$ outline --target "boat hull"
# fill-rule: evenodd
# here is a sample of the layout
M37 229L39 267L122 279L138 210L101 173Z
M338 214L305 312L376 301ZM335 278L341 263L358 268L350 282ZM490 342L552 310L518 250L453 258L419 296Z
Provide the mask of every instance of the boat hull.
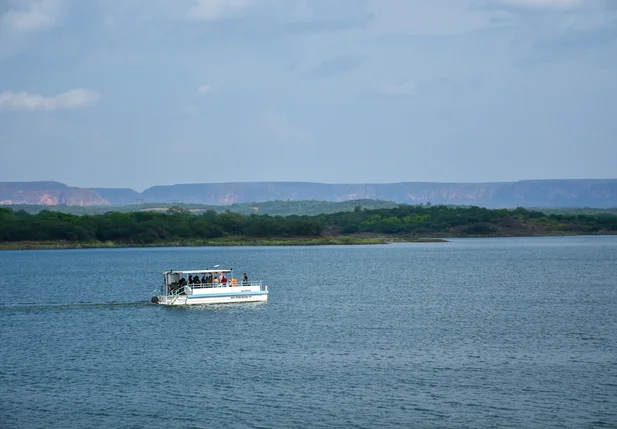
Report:
M262 290L257 286L252 287L238 287L216 288L206 288L189 290L187 294L172 296L157 296L153 302L163 305L181 306L184 305L197 305L237 303L250 302L266 302L268 298L268 290Z

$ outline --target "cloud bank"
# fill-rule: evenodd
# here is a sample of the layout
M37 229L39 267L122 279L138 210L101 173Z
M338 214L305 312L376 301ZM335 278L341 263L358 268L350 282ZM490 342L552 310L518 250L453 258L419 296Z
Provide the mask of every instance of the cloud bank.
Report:
M525 8L546 9L566 9L576 7L581 5L586 1L582 0L495 0L497 3L508 6L521 7Z
M95 102L100 98L99 94L93 91L85 89L74 89L51 97L46 97L40 94L35 94L27 92L20 92L16 93L10 92L6 92L0 93L0 110L10 110L33 111L42 110L73 109L82 108Z
M53 26L56 22L56 13L57 5L55 1L51 0L41 0L37 1L28 1L20 2L22 7L19 9L12 9L0 15L0 27L12 30L34 30Z

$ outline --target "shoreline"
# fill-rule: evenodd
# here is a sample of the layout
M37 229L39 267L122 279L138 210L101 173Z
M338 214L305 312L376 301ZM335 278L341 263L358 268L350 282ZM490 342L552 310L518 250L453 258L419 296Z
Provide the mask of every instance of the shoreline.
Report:
M161 247L225 247L238 246L242 247L263 246L308 246L331 245L369 245L399 243L439 243L449 241L442 238L423 237L417 238L393 237L311 237L287 239L282 238L272 239L237 238L202 240L176 240L152 243L134 243L100 242L78 242L60 241L38 242L31 241L11 242L0 242L0 250L46 250L79 249L112 248L138 248Z
M240 237L230 237L214 239L196 240L175 240L152 243L143 243L101 242L86 242L52 241L41 242L37 241L0 242L0 250L54 250L77 249L120 248L180 247L229 247L236 246L240 247L267 246L313 246L336 245L371 245L401 243L442 243L451 241L442 237L423 237L383 236L349 236L286 238L263 239ZM474 236L462 235L451 235L447 238L508 238L541 237L590 236L608 236L616 234L592 234L561 233L557 234L525 234Z

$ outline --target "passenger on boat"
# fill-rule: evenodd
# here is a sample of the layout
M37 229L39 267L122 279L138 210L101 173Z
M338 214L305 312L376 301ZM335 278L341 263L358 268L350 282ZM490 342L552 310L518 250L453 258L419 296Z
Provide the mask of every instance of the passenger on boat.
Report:
M248 285L248 278L247 273L244 273L242 280L243 285Z
M193 280L192 276L188 275L188 283L189 285L193 284Z
M187 283L186 279L183 276L179 281L179 285L182 286L186 285Z
M193 278L193 284L199 284L200 282L199 276L197 275L196 274Z
M208 277L204 274L202 277L201 282L204 284L208 283Z
M219 283L219 281L218 277L215 276L212 281L212 283Z
M225 285L226 285L227 281L226 275L222 274L220 280L221 283Z

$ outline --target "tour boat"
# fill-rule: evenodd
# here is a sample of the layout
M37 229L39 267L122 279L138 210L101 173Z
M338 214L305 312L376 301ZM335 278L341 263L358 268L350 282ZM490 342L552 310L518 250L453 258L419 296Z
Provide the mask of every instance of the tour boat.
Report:
M159 295L152 297L151 302L156 304L169 305L177 305L214 304L248 302L266 302L268 297L268 286L259 281L234 278L232 269L214 269L210 270L191 270L179 271L173 270L162 272L164 279Z

